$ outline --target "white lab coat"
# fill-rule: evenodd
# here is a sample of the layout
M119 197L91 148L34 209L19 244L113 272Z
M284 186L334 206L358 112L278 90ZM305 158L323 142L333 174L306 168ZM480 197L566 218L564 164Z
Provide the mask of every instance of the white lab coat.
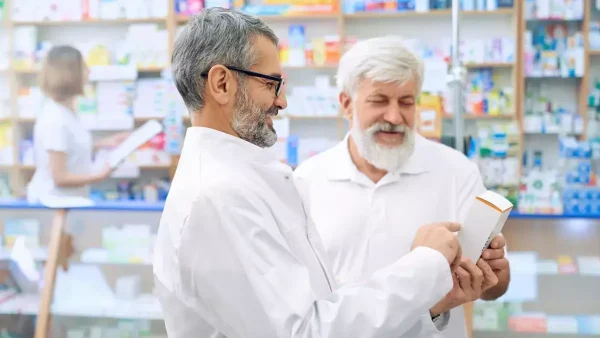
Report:
M155 248L154 267L157 294L162 304L167 332L170 338L209 337L247 338L278 337L333 337L337 338L360 337L414 337L428 310L451 290L453 284L448 263L440 253L428 248L418 248L392 264L380 270L365 282L338 288L325 256L323 246L312 222L308 220L289 167L278 162L271 153L235 137L207 128L193 127L188 129L177 171L162 215Z

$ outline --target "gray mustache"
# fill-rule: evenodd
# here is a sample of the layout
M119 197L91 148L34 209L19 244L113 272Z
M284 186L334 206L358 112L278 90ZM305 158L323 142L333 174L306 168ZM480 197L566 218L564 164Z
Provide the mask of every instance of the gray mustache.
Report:
M272 107L270 108L266 111L265 112L266 115L271 116L269 115L276 116L278 113L279 109L276 107Z
M407 128L403 125L395 125L388 123L382 123L375 125L370 128L373 132L377 132L381 131L386 132L405 132Z

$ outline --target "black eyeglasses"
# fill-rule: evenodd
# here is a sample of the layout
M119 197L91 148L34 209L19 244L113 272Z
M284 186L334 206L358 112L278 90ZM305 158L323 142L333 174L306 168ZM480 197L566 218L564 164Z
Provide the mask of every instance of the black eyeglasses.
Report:
M228 66L224 66L227 68L231 70L239 72L247 75L250 76L261 78L273 81L277 81L277 84L275 88L275 95L277 98L280 94L282 89L285 82L283 78L264 74L255 72L234 67ZM208 76L208 72L201 74L204 77Z

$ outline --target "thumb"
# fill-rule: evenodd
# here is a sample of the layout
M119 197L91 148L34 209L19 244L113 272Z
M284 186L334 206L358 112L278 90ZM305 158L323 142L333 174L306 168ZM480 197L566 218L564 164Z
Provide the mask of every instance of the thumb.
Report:
M454 260L451 264L450 268L453 273L460 265L460 264L462 257L462 249L460 245L460 244L457 243L458 247L457 248L457 252Z
M461 226L460 224L451 222L445 222L440 224L441 226L446 228L447 229L452 232L456 232L460 230Z

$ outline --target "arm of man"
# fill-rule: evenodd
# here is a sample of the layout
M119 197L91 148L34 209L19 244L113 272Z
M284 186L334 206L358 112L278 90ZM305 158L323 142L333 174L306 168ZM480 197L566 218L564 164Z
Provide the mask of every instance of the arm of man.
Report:
M246 337L371 337L399 337L418 322L423 314L452 289L452 278L448 262L443 255L429 248L418 247L394 264L377 272L366 282L341 288L321 297L313 290L308 269L293 254L271 215L269 208L257 196L239 191L217 192L213 191L207 196L199 197L192 206L192 212L181 232L182 241L178 253L182 279L183 294L193 302L198 313L209 313L203 317L220 332L229 338ZM287 236L297 236L298 240L294 245L309 245L304 230L299 226L291 229Z
M465 220L468 211L476 197L480 194L486 191L478 168L475 163L471 163L470 169L458 178L461 182L458 197L459 223ZM488 262L498 279L498 283L492 287L483 292L481 299L488 300L496 299L504 294L507 290L510 279L508 263L501 262L493 263L487 258L485 252L482 258ZM498 245L498 249L504 250L505 243L502 236L502 241L492 241L491 246ZM494 254L494 259L500 255Z
M420 321L417 322L405 333L407 337L430 337L435 334L442 332L447 328L450 318L450 312L448 311L439 313L430 309L428 309L422 313ZM305 178L300 170L296 170L294 173L294 181L297 189L304 203L305 212L310 216L310 187L313 183Z

